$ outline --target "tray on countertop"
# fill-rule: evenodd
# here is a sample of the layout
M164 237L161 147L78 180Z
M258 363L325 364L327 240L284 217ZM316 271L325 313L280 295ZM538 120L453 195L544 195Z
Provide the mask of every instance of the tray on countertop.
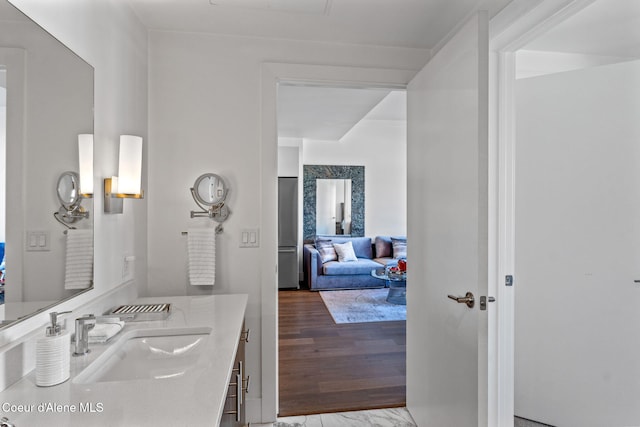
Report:
M134 315L133 321L139 321L162 320L168 318L171 313L171 304L167 303L160 303L158 304L133 304L121 305L110 311L109 315Z

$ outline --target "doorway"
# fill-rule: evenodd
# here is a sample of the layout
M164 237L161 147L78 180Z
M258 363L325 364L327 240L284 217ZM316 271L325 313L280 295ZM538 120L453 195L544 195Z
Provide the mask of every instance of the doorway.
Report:
M629 400L631 395L637 395L640 348L629 336L635 336L640 317L634 307L638 301L637 260L640 253L638 206L640 177L636 170L640 89L640 59L638 26L640 13L637 3L629 1L609 2L598 0L585 4L529 41L515 53L514 109L515 113L514 281L516 318L515 327L515 414L552 425L636 425L640 419L640 410Z
M308 83L280 82L278 89L278 179L298 178L299 192L298 224L304 224L302 202L305 198L303 183L303 165L354 166L364 167L365 193L352 195L365 201L365 236L385 235L406 237L406 104L403 91L381 87L365 88L358 85L331 85ZM301 255L298 264L303 290L279 290L279 341L280 415L285 416L398 406L405 406L404 377L405 321L399 322L336 325L318 293L305 289ZM340 200L327 209L327 221L316 223L315 234L351 236L351 181L345 183L343 178L338 192L332 179L332 199ZM308 237L300 226L298 254L302 255L302 245ZM318 179L319 194L326 180ZM379 153L391 153L386 158ZM381 360L376 368L374 360ZM363 369L358 373L355 365Z
M264 233L264 242L276 242L270 231L274 229L275 219L274 203L276 192L274 181L276 162L277 139L276 120L276 84L279 79L285 79L362 82L367 81L383 85L393 83L403 87L412 79L414 72L374 70L364 68L307 66L276 64L264 64L262 72L262 126L263 144L266 148L262 151L261 163L268 166L261 171L261 204L264 214L261 219L261 229ZM275 276L273 267L276 263L274 244L261 249L261 269L264 286L261 297L262 313L262 335L265 346L262 362L262 385L263 389L262 412L263 419L272 419L277 412L277 389L276 384L277 360L275 344L277 340L277 321L273 315L277 310ZM560 15L566 16L564 8L570 3L586 3L567 1L563 2L531 1L531 7L524 11L514 8L513 14L503 23L509 30L503 33L496 31L504 41L499 49L501 75L511 75L513 56L512 44L521 42L520 37L526 35L529 30L539 30L538 24L551 16L555 19ZM513 172L511 160L513 153L509 115L500 111L496 116L508 119L500 122L498 131L507 135L500 135L499 159L494 159L496 172L500 177L495 187L500 191L500 202L496 204L499 230L495 230L495 237L500 243L502 252L513 238L513 219L509 196L513 191L509 180ZM500 253L500 259L495 267L496 287L500 324L498 340L509 346L513 341L513 331L508 320L513 318L514 287L509 287L504 275L513 274L513 250L509 253ZM496 372L490 374L501 381L496 392L499 398L494 400L501 407L494 409L500 418L496 425L510 425L513 421L512 388L510 384L513 356L512 351L502 345L496 357L499 361ZM512 92L501 83L500 94L501 101L511 102ZM515 21L524 17L518 28L513 31L509 27ZM511 106L507 105L499 107L511 111ZM527 7L530 2L521 2L522 6ZM532 12L537 5L542 5ZM531 16L533 23L527 19Z

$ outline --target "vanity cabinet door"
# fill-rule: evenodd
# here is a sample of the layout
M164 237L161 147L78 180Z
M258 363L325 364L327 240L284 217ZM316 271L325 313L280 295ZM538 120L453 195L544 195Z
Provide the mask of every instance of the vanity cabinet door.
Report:
M243 323L242 333L239 342L234 363L234 367L230 381L226 402L220 425L222 427L237 427L246 426L245 417L245 402L250 383L250 378L245 371L245 345L249 339L249 331L245 328Z

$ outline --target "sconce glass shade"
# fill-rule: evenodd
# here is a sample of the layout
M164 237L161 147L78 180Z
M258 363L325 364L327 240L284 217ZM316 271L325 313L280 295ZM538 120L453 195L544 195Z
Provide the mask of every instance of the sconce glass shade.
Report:
M117 189L117 193L132 195L138 195L142 193L141 186L142 162L142 138L137 136L127 135L120 135L119 161L119 165Z
M93 172L93 161L94 157L93 152L93 134L80 134L78 137L79 161L80 193L85 197L91 197L93 194L93 183L94 179Z
M137 136L127 135L121 135L120 139L119 156L119 169L118 176L104 179L104 212L111 214L119 214L123 213L123 199L128 198L141 199L145 197L141 187L142 163L142 138Z

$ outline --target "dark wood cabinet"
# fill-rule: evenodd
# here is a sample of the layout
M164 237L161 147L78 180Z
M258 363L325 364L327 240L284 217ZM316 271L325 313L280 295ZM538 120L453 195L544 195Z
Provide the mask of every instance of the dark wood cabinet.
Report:
M243 325L242 332L239 341L233 370L229 385L227 397L220 425L222 427L239 427L246 426L245 411L245 406L246 398L250 385L250 376L246 374L245 355L245 346L249 339L250 331Z

